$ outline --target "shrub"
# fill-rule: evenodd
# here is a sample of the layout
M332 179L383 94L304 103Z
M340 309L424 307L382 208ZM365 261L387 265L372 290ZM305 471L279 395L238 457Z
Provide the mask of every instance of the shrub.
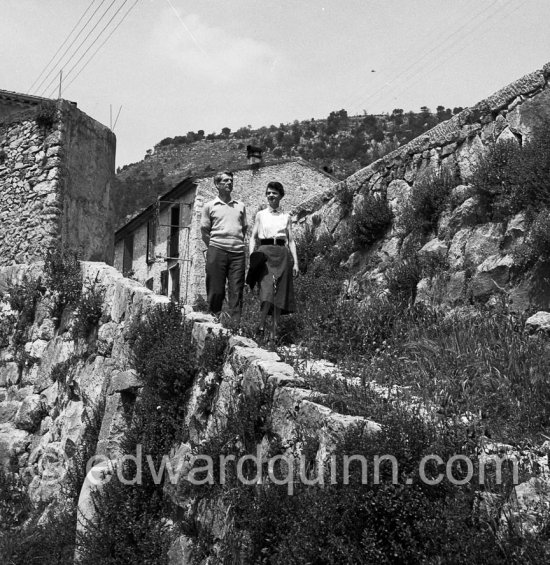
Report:
M332 270L339 267L340 263L349 255L349 251L332 235L323 230L320 235L316 235L315 229L307 225L300 237L297 238L296 244L298 260L301 272L305 273L316 264L318 268ZM338 239L345 241L345 236ZM318 259L323 261L316 261Z
M353 214L350 219L350 234L354 249L358 249L369 246L382 237L390 225L393 217L392 212L385 197L381 195L368 193L363 199L362 203L355 209Z
M136 454L137 444L141 445L144 457L149 456L154 469L160 469L163 456L168 455L174 443L185 437L184 408L189 388L200 372L219 370L225 340L211 337L205 345L206 358L200 366L191 337L192 325L184 321L181 311L175 303L148 313L147 317L136 316L131 323L128 336L134 357L134 364L144 385L139 399L135 404L122 444L125 454ZM82 565L97 563L168 563L167 553L174 536L170 506L164 496L163 485L155 481L149 465L143 469L141 484L124 484L114 476L102 491L97 491L93 496L97 512L97 522L90 525L78 541ZM136 470L133 461L125 461L122 471L125 477L135 476Z
M104 299L104 291L93 286L87 286L80 295L77 305L73 330L76 336L81 337L86 337L94 326L97 325L102 315L102 310Z
M21 285L10 288L9 293L9 303L11 308L19 313L16 320L12 340L12 345L14 352L14 356L21 368L37 361L25 351L25 345L28 340L30 328L34 322L38 302L42 294L41 281L25 277Z
M336 193L336 199L340 206L341 210L342 217L348 217L352 211L353 205L354 191L345 182Z
M55 250L47 252L44 268L46 279L45 283L54 293L56 297L56 306L52 315L59 318L66 306L76 307L80 300L82 295L83 280L80 263L76 252L67 250Z
M399 228L402 237L415 232L422 234L427 234L434 230L437 226L438 219L447 206L452 188L457 185L459 180L455 173L443 167L440 171L426 174L415 182L408 200L403 209L399 221Z
M531 257L534 259L538 258L539 259L546 262L550 260L550 211L547 209L542 209L535 217L530 227L527 241L531 251Z
M383 430L373 438L352 427L337 446L334 484L327 471L323 487L306 485L295 476L293 480L294 495L288 496L287 485L276 485L264 476L262 483L251 486L236 480L235 464L228 456L238 457L253 452L264 435L264 403L255 396L229 411L227 428L206 446L201 445L201 451L217 462L221 453L227 457L225 484L187 487L202 501L211 496L221 496L227 509L225 537L218 542L216 558L221 562L272 563L405 563L438 562L452 555L454 563L499 563L501 556L496 543L488 530L479 530L468 520L475 486L455 487L449 484L426 486L418 478L419 461L427 454L438 453L444 459L459 453L471 455L463 446L462 429L451 427L446 429L407 411L393 408L373 395L369 399L364 396L364 387L341 388L342 401L354 407L354 414L370 417L375 413ZM393 454L398 463L398 483L394 484L390 465L381 465L380 483L375 484L370 466L366 482L362 480L360 465L351 464L349 481L344 481L343 455L362 455L369 463L379 454ZM196 562L206 554L212 556L212 541L191 516L187 533L202 543L203 552ZM319 444L313 436L302 437L305 452L313 460ZM281 453L279 438L272 438L270 454ZM427 474L433 477L441 470L435 465L427 465ZM326 387L347 386L327 377ZM256 468L242 468L245 476L255 477ZM327 388L320 396L327 401ZM460 478L460 469L455 469L455 477Z
M482 156L473 173L471 181L477 193L489 208L489 219L497 221L507 218L523 210L538 212L541 207L550 207L550 123L544 120L533 133L533 137L522 146L512 140L495 144L487 154Z
M422 267L416 254L411 257L407 258L398 259L386 270L385 275L387 285L390 296L397 301L413 304L416 297L417 286L422 277Z
M44 129L48 129L52 127L56 120L57 116L57 106L55 101L48 100L40 103L37 108L35 120L37 124Z

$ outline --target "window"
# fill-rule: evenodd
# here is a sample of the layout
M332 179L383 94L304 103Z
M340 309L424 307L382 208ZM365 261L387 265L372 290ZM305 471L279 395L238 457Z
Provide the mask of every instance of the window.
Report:
M171 287L171 292L170 296L172 301L179 301L180 287L180 269L179 264L174 266L174 267L170 269Z
M132 274L133 268L133 257L134 239L134 235L130 234L124 239L123 262L123 275L126 276Z
M166 296L168 295L168 271L166 270L161 272L160 281L161 285L160 294Z
M175 258L179 256L179 252L180 210L180 205L176 205L171 208L170 234L169 239L168 257Z
M150 290L153 290L154 284L154 280L151 276L151 278L147 279L145 283L146 288Z
M151 218L147 224L147 248L146 259L148 264L151 264L155 262L155 255L156 233L156 223L155 218Z

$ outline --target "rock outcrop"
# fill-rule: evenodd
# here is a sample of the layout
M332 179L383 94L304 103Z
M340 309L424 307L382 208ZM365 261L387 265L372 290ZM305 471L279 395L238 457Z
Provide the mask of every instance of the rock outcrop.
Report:
M519 265L513 250L524 242L526 234L525 215L521 213L505 222L480 223L481 203L473 194L468 183L481 156L497 143L510 140L521 144L532 138L536 126L550 117L550 62L541 69L525 76L472 107L466 109L417 138L354 174L334 187L294 208L297 232L309 225L319 234L329 232L338 240L350 222L337 197L343 190L353 193L354 209L366 193L381 193L385 196L394 215L393 225L382 239L373 245L366 256L370 260L347 263L352 269L354 284L360 288L362 280L384 280L382 274L390 261L398 259L406 243L396 236L404 206L413 188L429 174L446 170L454 172L461 180L451 191L451 207L440 216L437 228L428 235L420 254L438 257L446 266L447 278L437 286L439 294L451 304L465 298L485 301L495 294L502 294L514 310L523 311L531 307L550 309L550 293L542 289L546 269L536 268L530 274L528 280L520 282L512 276ZM432 301L428 281L419 281L417 300Z

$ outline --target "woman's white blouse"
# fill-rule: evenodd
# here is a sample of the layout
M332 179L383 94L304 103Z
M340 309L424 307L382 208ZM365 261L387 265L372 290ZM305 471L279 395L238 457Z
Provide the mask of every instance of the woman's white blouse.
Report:
M270 239L274 238L283 239L287 239L287 233L286 229L289 221L289 214L279 211L273 211L270 207L258 212L257 216L258 228L258 239Z

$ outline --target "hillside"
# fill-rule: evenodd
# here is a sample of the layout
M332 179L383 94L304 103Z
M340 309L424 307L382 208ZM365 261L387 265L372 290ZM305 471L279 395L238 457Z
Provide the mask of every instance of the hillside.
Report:
M145 154L144 160L118 169L117 177L119 200L115 200L116 222L119 226L125 217L146 206L157 196L185 177L192 175L198 176L222 169L238 169L246 166L246 146L250 144L264 148L264 162L270 165L285 159L301 157L341 179L345 178L462 110L462 108L449 109L439 106L434 114L425 106L417 113L394 109L392 114L348 116L346 110L332 111L326 119L312 119L254 129L243 127L234 132L225 127L220 134L211 133L206 135L203 130L163 139Z

